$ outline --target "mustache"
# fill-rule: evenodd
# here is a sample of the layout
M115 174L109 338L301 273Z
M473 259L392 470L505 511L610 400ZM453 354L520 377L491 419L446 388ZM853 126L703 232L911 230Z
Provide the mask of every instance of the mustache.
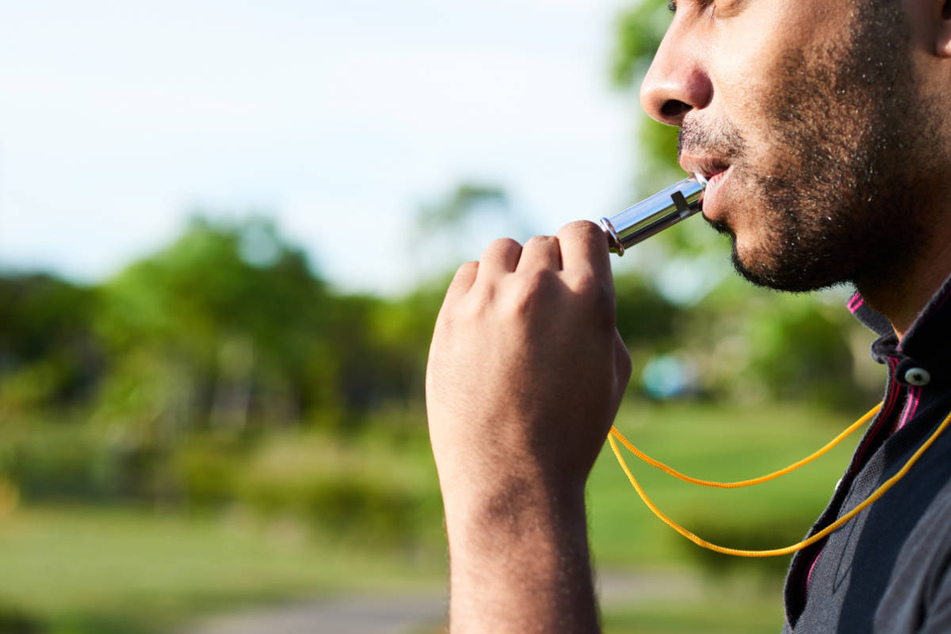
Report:
M678 157L687 152L694 154L713 156L727 160L731 160L741 156L746 148L746 141L735 125L728 121L719 122L712 125L703 125L695 119L687 119L682 124L678 137Z

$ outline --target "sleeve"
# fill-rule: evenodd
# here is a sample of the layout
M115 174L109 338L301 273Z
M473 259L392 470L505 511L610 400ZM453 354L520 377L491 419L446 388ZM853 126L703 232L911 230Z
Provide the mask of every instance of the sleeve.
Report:
M917 631L921 634L935 634L951 632L951 572L945 567L943 576L936 585L932 594L924 607L924 612L920 629Z

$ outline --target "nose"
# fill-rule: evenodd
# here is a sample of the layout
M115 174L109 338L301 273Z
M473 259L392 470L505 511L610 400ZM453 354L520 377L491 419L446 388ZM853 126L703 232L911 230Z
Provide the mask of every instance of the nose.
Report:
M659 47L641 87L640 97L643 108L654 119L667 125L680 126L688 112L707 106L713 95L713 86L702 60L702 54L695 42L693 46L684 29L679 27L675 19Z

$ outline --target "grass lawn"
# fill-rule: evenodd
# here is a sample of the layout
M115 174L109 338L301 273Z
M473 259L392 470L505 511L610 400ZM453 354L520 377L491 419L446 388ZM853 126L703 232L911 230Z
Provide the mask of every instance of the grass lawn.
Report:
M0 518L0 632L4 615L18 611L44 626L47 634L110 634L168 631L189 618L246 604L358 589L444 587L445 572L438 493L430 458L426 450L381 442L367 449L375 467L394 471L403 462L423 493L427 547L407 554L365 550L359 544L319 541L295 524L261 524L239 515L198 518L146 510L69 507L23 508ZM794 408L725 409L694 405L636 405L625 406L617 425L640 449L688 474L709 479L742 479L777 470L819 448L851 422L847 417ZM629 463L659 507L701 535L731 545L785 546L801 537L829 497L856 440L849 439L842 448L780 481L736 492L705 489L682 483L631 458ZM639 500L607 448L594 469L588 491L592 547L596 564L601 567L676 568L702 567L704 574L721 574L706 585L720 587L737 567L761 574L773 588L787 562L742 561L707 555L655 519ZM605 612L606 632L776 632L783 620L777 592L741 591L728 595L704 595L675 603L653 602Z
M781 631L783 623L781 595L778 591L765 595L760 595L724 597L724 601L712 601L661 603L627 610L608 611L603 616L603 634L776 634Z
M164 515L149 511L69 508L23 509L0 521L0 614L21 611L56 634L113 633L167 631L186 618L243 604L359 589L441 587L443 575L440 561L418 562L398 554L385 555L313 542L291 526L265 528L240 521L224 522ZM0 631L7 631L0 616Z

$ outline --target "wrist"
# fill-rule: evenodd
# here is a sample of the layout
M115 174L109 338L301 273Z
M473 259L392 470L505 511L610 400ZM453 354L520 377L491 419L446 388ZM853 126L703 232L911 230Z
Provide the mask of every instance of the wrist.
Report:
M494 487L455 505L446 502L451 574L451 632L520 632L529 630L549 632L597 632L597 620L589 558L583 488L552 487L540 481L512 478L503 486Z
M579 526L586 529L584 482L547 478L537 472L511 473L493 478L465 476L441 482L448 531L466 537L467 543L478 538L479 534L505 533L514 538L542 530L567 529Z

